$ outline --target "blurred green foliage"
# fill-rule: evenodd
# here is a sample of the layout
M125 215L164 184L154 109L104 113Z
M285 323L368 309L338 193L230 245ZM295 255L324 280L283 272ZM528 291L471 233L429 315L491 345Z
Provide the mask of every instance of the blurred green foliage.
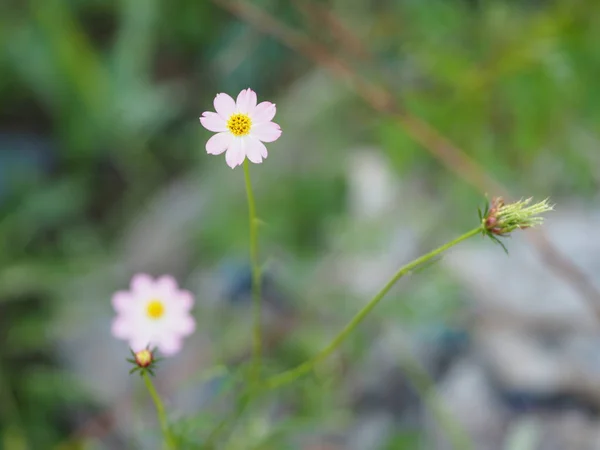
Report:
M203 157L207 132L197 125L197 116L209 108L214 94L252 86L262 98L295 99L304 79L315 70L307 60L206 0L126 0L110 2L91 0L48 0L22 3L4 2L0 11L0 447L8 450L52 448L77 429L70 417L92 415L100 406L62 367L50 332L57 305L70 300L63 297L62 286L79 270L115 255L122 231L168 184L193 174L205 177L219 161ZM600 59L600 3L580 0L512 2L441 0L423 2L419 0L394 1L340 0L323 2L371 51L375 60L361 70L387 82L410 111L429 122L517 194L591 197L599 187ZM323 253L331 222L344 219L346 191L343 163L348 148L359 143L379 145L400 177L419 176L432 191L432 201L452 205L454 212L441 227L464 225L482 196L452 174L422 149L391 118L376 116L346 88L332 108L312 111L310 103L297 103L308 118L296 132L298 154L289 157L303 169L266 172L258 187L259 212L267 224L263 230L268 249L283 248L297 259L300 274ZM244 252L247 236L243 199L228 200L227 180L219 179L214 188L214 203L229 205L212 212L194 237L194 264L210 264L233 252ZM282 21L308 32L328 34L289 2L254 1ZM327 389L307 388L299 398L301 415L320 420ZM402 306L387 308L407 320L422 321L427 314L417 310L422 290ZM404 433L389 444L389 448L414 448L415 437ZM290 351L281 365L289 365L306 356L306 351ZM298 122L278 116L287 132ZM442 277L440 290L454 289L452 282ZM328 90L311 94L326 97Z

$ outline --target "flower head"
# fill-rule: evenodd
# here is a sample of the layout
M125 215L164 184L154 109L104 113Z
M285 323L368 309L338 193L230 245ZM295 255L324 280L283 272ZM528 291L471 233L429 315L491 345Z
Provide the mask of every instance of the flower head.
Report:
M117 315L112 324L112 334L117 338L127 340L134 353L141 352L149 347L156 347L166 356L175 354L181 349L183 338L193 333L195 326L195 322L190 312L194 302L193 297L188 291L179 290L176 281L170 276L162 276L156 280L145 274L138 274L132 278L129 291L120 291L115 293L112 298L112 303Z
M213 101L216 112L204 112L200 118L200 122L206 129L217 133L208 140L206 144L207 153L217 155L226 152L225 158L228 165L232 168L242 164L246 157L253 163L260 163L269 155L263 142L273 142L281 136L280 126L272 121L276 111L276 105L267 101L257 104L257 94L250 89L240 91L236 101L225 93L218 93Z
M480 210L480 217L483 233L504 247L497 237L503 237L507 236L516 229L526 229L542 224L544 219L540 214L553 210L553 205L548 204L548 199L531 205L532 198L530 198L507 204L501 197L495 197L482 214Z

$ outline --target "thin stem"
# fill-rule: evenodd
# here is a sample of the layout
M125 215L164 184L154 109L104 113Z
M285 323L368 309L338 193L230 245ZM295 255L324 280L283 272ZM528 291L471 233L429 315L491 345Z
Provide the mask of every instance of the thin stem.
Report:
M358 325L374 308L389 291L399 279L414 269L432 259L446 250L471 237L481 233L482 228L480 226L420 257L400 268L380 291L364 306L329 344L314 357L294 368L272 377L266 380L266 388L271 389L277 388L289 383L306 374L312 371L317 364L328 357L346 338Z
M156 408L159 421L165 442L164 445L166 449L173 450L176 448L175 443L170 431L166 417L165 409L160 397L155 388L150 377L145 370L142 375L146 386L151 396Z
M261 339L261 269L259 265L258 246L258 220L256 214L256 210L249 169L249 163L247 159L243 163L244 168L245 182L247 195L249 218L250 242L250 255L252 274L253 321L254 322L253 335L254 383L257 387L260 382L261 362L262 346Z

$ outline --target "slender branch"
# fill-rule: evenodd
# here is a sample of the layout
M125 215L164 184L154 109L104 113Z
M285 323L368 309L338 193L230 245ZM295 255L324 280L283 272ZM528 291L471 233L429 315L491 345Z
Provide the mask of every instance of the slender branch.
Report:
M482 232L481 226L480 226L447 243L432 251L414 260L399 269L382 289L360 310L342 330L330 343L313 358L301 364L294 368L272 377L266 380L266 389L272 389L277 388L294 381L298 378L311 372L317 364L328 357L347 337L375 307L387 293L388 293L398 280L419 266L425 263L446 250L463 241Z

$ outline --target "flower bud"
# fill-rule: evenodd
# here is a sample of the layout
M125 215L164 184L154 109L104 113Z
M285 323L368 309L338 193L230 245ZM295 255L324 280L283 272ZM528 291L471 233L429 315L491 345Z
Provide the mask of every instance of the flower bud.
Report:
M135 356L135 361L137 365L141 368L145 368L149 367L152 363L154 359L153 357L153 353L149 350L147 349L143 349L143 350L136 352L134 356Z
M154 377L154 371L156 364L162 358L156 358L155 353L156 349L145 348L147 349L140 350L135 353L132 349L131 352L133 358L129 358L126 360L134 366L129 373L131 374L137 372L141 375L148 373Z

